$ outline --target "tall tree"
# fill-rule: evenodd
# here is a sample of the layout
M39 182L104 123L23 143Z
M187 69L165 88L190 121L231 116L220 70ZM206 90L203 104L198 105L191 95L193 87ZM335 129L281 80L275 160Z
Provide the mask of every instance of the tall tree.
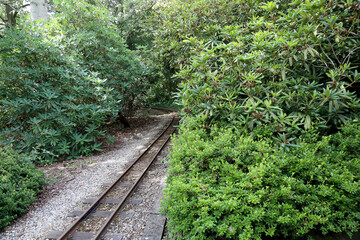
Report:
M31 19L34 20L42 20L40 19L46 20L48 19L48 15L47 0L31 0L30 7L30 11Z

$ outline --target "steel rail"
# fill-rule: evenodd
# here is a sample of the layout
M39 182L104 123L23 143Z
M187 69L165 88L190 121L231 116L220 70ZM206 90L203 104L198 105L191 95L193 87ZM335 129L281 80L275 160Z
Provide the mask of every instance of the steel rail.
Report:
M152 158L151 161L138 179L127 193L125 197L123 199L117 206L115 210L113 211L111 215L107 220L102 226L102 228L98 231L93 239L96 240L100 238L106 230L109 225L113 220L117 213L118 213L125 203L125 202L135 190L138 186L140 182L148 171L151 166L171 138L171 134L173 134L174 133L176 129L173 129L169 136L166 140L161 146L161 147L157 152Z
M101 202L107 195L123 178L133 167L155 144L166 132L173 124L175 121L175 117L173 117L171 121L168 125L161 133L146 149L128 168L124 171L112 185L107 188L95 202L93 202L89 208L69 227L65 230L61 236L56 239L58 240L64 240L71 235L75 231L82 221L86 220L87 217L99 206ZM168 139L166 142L167 143Z
M168 221L166 217L165 219L165 222L163 226L161 235L161 239L163 239L165 232L166 226Z

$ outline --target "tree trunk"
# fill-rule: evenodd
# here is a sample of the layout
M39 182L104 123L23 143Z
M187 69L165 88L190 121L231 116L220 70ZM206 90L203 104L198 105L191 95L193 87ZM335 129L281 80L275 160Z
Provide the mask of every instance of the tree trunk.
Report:
M124 128L129 128L130 126L130 124L126 118L119 112L118 116L118 120L124 125Z
M16 26L16 19L17 11L15 11L15 9L11 6L9 4L5 4L6 19L6 23L5 24L6 28L8 28Z
M46 21L48 18L47 0L31 0L30 5L30 11L31 19L36 21L42 19Z

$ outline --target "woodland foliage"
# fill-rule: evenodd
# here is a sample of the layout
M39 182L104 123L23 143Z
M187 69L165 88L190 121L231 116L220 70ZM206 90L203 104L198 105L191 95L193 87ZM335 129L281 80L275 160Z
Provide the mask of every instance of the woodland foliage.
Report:
M47 29L49 30L51 35L55 33L57 37L59 32L64 36L60 41L65 52L72 56L76 57L78 62L85 68L93 72L97 73L99 78L103 79L107 88L112 89L112 94L120 104L117 105L119 112L131 111L134 100L139 96L145 92L148 87L147 79L146 75L149 74L149 69L142 62L136 52L129 49L124 38L121 33L122 31L116 26L117 18L112 16L111 12L100 5L85 4L83 1L54 1L58 13Z
M10 145L23 152L35 153L39 161L46 162L54 161L62 157L77 157L101 150L101 144L96 141L105 135L103 128L105 123L114 121L118 115L126 113L132 109L135 99L143 93L147 86L147 68L140 60L136 53L128 49L114 22L114 18L109 11L100 6L87 3L83 1L53 1L52 5L57 11L48 22L35 25L25 18L18 27L6 29L3 36L0 40L1 51L0 56L0 89L1 97L0 114L3 144Z
M115 118L117 114L116 109L117 102L106 87L103 80L99 79L95 74L77 66L76 62L70 61L68 57L63 55L60 48L50 42L46 42L41 35L23 30L9 29L4 37L0 39L2 65L0 65L0 75L2 102L0 110L3 126L3 140L5 145L11 145L20 150L28 153L35 152L39 160L54 160L61 156L78 156L88 154L95 150L100 150L100 145L94 141L105 133L100 128L109 117Z
M105 125L132 111L134 104L145 99L151 104L167 102L177 86L176 96L184 119L170 157L168 184L163 202L164 212L169 218L170 237L174 239L311 239L314 233L327 234L344 232L350 236L360 229L360 184L360 141L360 67L360 3L355 0L265 0L186 0L162 1L160 5L151 0L92 0L50 0L51 18L46 22L31 22L21 1L11 0L0 4L1 17L0 50L0 188L1 228L25 211L43 185L43 175L36 170L31 162L46 164L63 159L88 155L102 148L98 140L106 135Z
M192 120L187 119L174 143L173 151L170 156L171 165L163 205L165 212L169 218L172 239L305 239L317 230L324 235L333 232L356 232L359 228L360 215L359 210L359 179L359 168L360 160L358 156L360 133L360 126L351 126L330 137L323 137L320 141L313 139L301 139L301 146L291 151L285 151L281 148L274 147L274 143L266 139L256 141L251 136L240 134L236 128L220 128L214 125L210 131Z
M43 174L35 168L32 162L40 164L50 164L56 161L88 155L101 150L102 141L106 135L106 125L116 122L118 118L131 113L137 100L142 98L149 85L149 77L155 75L142 59L139 51L134 51L137 47L138 42L133 42L133 50L126 45L124 30L117 25L117 16L104 6L104 1L93 1L75 0L65 1L55 0L50 2L50 20L34 22L29 19L25 1L0 1L0 208L0 229L25 212L41 190L44 183Z
M36 199L36 195L41 191L43 185L45 184L44 175L41 171L37 170L32 162L32 159L28 155L20 154L9 147L4 148L0 148L0 201L0 229L8 225L13 220L26 212L29 205Z
M187 115L206 115L207 123L223 121L233 124L241 123L250 129L263 124L271 124L278 132L292 135L311 128L333 129L355 118L359 111L359 54L360 50L358 28L359 24L358 11L359 6L356 1L331 1L265 1L195 1L197 2L174 3L162 19L163 26L160 40L163 56L178 70L177 77L182 80L181 89L178 95Z
M313 233L346 232L350 235L360 229L358 203L360 191L358 170L360 145L358 141L360 100L359 79L360 45L359 41L360 7L358 1L293 0L283 1L217 1L200 1L170 1L157 18L161 27L156 40L158 50L180 82L177 98L185 117L179 139L175 141L174 150L170 157L171 168L164 203L164 211L169 217L171 236L175 239L274 239L282 238L297 239L311 238Z

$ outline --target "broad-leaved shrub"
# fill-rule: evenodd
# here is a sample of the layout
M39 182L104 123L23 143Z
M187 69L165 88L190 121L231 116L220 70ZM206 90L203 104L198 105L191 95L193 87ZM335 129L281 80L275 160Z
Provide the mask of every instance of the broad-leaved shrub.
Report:
M98 77L105 80L105 87L113 89L113 95L119 103L116 106L118 111L124 113L131 112L136 99L143 95L148 87L147 76L151 75L150 70L141 60L137 53L128 49L126 45L120 29L116 26L117 20L109 11L98 4L92 4L82 0L74 0L66 1L56 0L54 3L58 13L54 17L53 22L49 23L48 29L57 39L60 33L64 36L60 39L64 50L68 54L76 58L83 67L91 71L98 73Z
M360 23L358 2L353 0L345 1L328 1L324 0L308 1L247 1L243 0L229 1L175 1L171 2L160 19L162 30L158 37L158 44L163 58L171 63L172 67L177 70L177 77L182 81L178 95L184 114L193 116L206 115L205 123L209 124L221 121L233 124L242 123L251 130L264 124L271 125L273 132L279 135L284 134L289 138L301 134L305 131L315 127L321 132L334 132L343 124L357 118L359 114L360 46L358 27Z
M2 132L1 138L4 145L11 145L23 152L35 152L39 160L54 160L61 156L70 156L74 157L89 154L94 151L100 150L100 143L96 143L97 139L105 134L102 128L105 122L116 117L118 113L117 100L110 88L104 85L104 81L98 78L95 73L86 70L70 57L64 53L62 49L53 42L45 39L40 30L34 27L30 29L8 29L0 40L0 113Z

